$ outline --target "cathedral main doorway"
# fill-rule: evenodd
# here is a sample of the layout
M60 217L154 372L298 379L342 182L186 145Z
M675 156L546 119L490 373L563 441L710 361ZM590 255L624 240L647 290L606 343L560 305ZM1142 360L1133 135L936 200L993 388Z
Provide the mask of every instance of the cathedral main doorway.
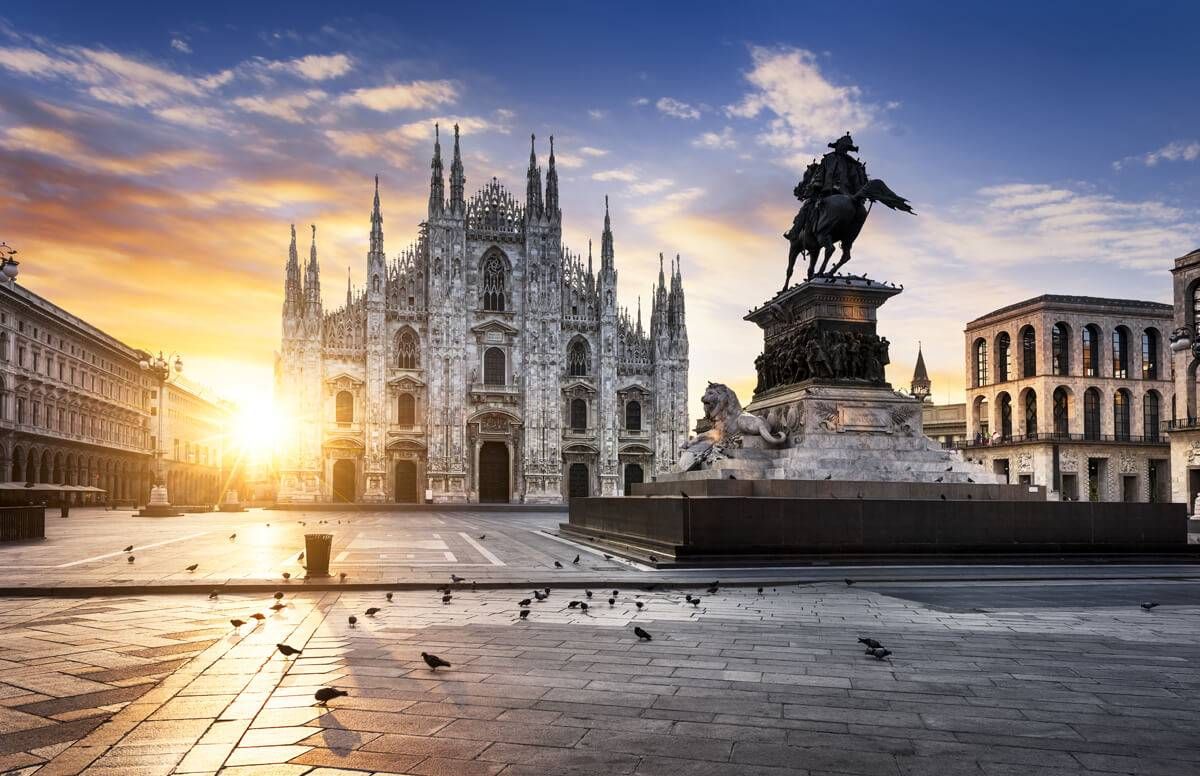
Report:
M568 498L589 497L589 477L587 465L582 463L572 463L569 468L568 475Z
M417 469L415 461L401 460L395 464L394 501L402 503L419 503L420 497L417 487Z
M488 441L482 444L479 454L479 502L497 502L506 503L510 501L510 458L507 446L504 442Z
M644 482L644 472L642 466L636 463L626 463L624 471L624 494L628 496L632 494L632 486Z
M341 503L348 503L355 501L356 479L355 464L353 460L347 459L339 459L333 463L332 480L332 489L333 501Z

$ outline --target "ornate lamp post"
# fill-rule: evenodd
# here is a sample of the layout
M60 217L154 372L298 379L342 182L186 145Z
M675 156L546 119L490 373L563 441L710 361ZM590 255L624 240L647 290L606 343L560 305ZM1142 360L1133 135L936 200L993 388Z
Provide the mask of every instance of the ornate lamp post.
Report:
M19 271L19 262L14 258L18 251L7 244L6 242L0 241L0 274L6 282L13 283Z
M165 403L165 387L172 374L172 367L176 374L181 373L183 368L181 356L175 353L165 359L161 351L156 355L139 363L140 368L148 373L157 380L159 386L158 395L158 424L156 448L154 452L155 458L155 481L151 490L149 503L142 514L163 516L180 514L171 509L165 478L164 462L165 450L164 429Z

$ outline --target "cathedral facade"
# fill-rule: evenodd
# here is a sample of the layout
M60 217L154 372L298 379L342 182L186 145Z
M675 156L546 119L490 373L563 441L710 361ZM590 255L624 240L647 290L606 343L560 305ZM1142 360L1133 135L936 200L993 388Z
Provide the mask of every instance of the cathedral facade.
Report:
M322 308L315 231L308 261L300 268L294 226L286 273L281 346L276 362L276 396L291 424L280 453L278 498L282 502L558 503L573 496L616 495L672 466L688 429L687 401L688 345L681 274L676 261L666 273L661 258L648 329L642 326L640 305L635 317L618 305L613 235L606 201L598 271L594 271L590 242L586 259L565 248L552 138L545 183L532 146L523 203L494 178L468 198L456 126L447 197L440 142L435 138L427 218L413 243L389 260L384 251L383 220L376 178L364 288L347 292L344 306L330 312Z

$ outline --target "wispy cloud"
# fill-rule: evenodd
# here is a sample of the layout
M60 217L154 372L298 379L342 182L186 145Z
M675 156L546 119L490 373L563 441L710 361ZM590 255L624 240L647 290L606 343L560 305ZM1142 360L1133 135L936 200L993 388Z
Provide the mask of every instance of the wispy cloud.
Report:
M426 109L455 103L459 97L459 86L450 80L432 80L357 89L341 97L340 102L345 105L357 105L379 112L388 112L404 110Z
M608 150L589 146L584 146L579 149L580 154L592 157L601 157L606 156L609 152Z
M1156 167L1160 162L1195 161L1200 158L1200 141L1174 141L1153 151L1141 155L1129 156L1113 163L1113 168L1118 171L1132 163L1139 164L1149 167Z
M189 44L184 39L176 37L171 40L170 44L172 49L187 54L191 54L192 50Z
M703 133L691 141L692 147L713 150L727 150L735 148L737 145L732 128L727 126L723 128L720 132L708 131Z
M700 112L697 108L690 104L671 97L662 97L656 101L655 106L663 114L676 118L687 120L694 120L700 118Z
M637 181L639 177L638 173L631 167L619 168L604 170L592 174L591 178L596 181L606 182L610 181L627 182L627 183Z
M328 95L322 90L309 90L273 97L255 96L234 98L233 104L245 111L275 118L291 123L302 123L316 119L315 110L311 116L306 111L319 105Z
M787 153L789 165L800 166L831 138L845 131L856 131L872 123L880 113L881 108L864 101L859 86L835 84L821 72L816 55L811 51L788 47L768 48L755 46L750 50L753 67L743 75L752 88L739 102L726 107L726 112L731 118L751 119L766 115L766 126L759 136L759 141Z
M608 111L603 109L589 109L587 113L589 117L594 120L600 120L606 118L608 115Z
M270 63L269 67L274 70L288 72L310 81L324 81L340 77L350 72L353 68L353 61L348 55L339 53L332 55L309 55L284 62L276 62Z

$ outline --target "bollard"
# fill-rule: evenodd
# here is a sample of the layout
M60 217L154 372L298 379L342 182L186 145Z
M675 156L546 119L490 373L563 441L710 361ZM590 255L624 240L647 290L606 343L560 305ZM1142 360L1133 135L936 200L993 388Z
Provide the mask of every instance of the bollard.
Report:
M329 565L331 554L332 534L305 534L305 562L307 569L306 578L316 578L329 577Z

